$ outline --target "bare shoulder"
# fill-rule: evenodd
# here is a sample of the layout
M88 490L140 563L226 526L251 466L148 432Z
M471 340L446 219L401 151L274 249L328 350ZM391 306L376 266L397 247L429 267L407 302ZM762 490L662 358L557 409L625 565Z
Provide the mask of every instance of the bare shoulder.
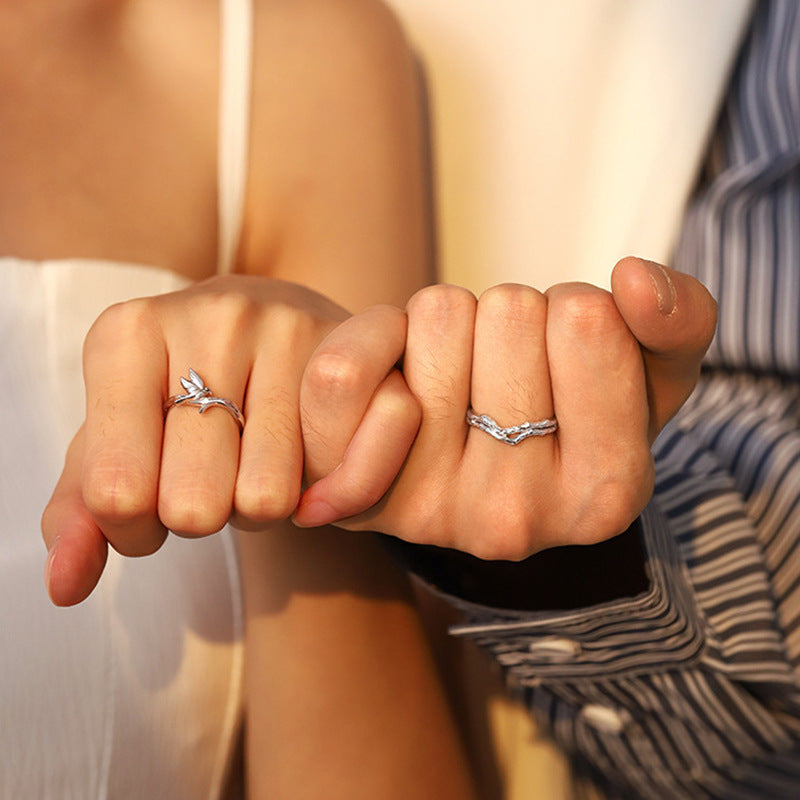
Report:
M317 219L356 208L348 202L335 209L334 197L365 198L358 180L369 180L371 186L383 185L389 193L400 169L419 170L417 139L420 115L415 59L403 29L393 12L378 0L255 0L255 45L251 161L248 200L249 220L257 220L257 228L248 228L248 242L261 260L305 212Z

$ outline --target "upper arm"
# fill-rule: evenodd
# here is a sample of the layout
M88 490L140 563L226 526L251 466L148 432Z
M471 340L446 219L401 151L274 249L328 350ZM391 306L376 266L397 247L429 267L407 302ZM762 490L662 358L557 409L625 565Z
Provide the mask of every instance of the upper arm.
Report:
M245 229L239 269L260 272L310 286L354 311L380 301L403 305L410 294L430 280L431 244L425 145L416 62L397 21L386 8L373 0L262 0L256 3L254 82L250 166Z

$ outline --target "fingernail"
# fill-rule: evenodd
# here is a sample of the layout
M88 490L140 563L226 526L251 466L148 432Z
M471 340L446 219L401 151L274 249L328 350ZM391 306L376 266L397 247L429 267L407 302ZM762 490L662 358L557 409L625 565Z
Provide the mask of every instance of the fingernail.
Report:
M677 297L675 287L672 280L665 268L656 262L646 261L645 263L648 270L655 294L659 312L665 316L670 316L675 312L677 304Z
M44 579L47 591L52 601L52 595L50 586L50 582L53 565L57 554L59 542L59 537L56 537L53 542L48 551L45 567Z
M330 504L322 500L313 500L305 503L301 500L298 509L293 517L293 522L296 526L304 528L309 527L317 527L331 523L338 519L340 515Z

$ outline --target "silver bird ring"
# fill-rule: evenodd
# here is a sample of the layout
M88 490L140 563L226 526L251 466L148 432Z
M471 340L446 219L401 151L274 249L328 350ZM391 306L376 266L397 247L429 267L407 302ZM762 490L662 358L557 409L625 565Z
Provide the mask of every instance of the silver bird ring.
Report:
M180 381L186 393L171 396L164 403L164 414L174 406L185 404L197 406L201 414L211 407L222 407L231 415L238 425L240 434L243 430L244 424L244 416L236 404L227 399L215 396L196 372L189 368L189 378L180 377Z

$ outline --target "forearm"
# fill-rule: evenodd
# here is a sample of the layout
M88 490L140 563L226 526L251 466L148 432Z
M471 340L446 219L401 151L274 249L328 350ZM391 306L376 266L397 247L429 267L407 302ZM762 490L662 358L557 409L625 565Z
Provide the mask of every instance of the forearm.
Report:
M460 800L473 796L462 751L411 596L407 580L369 534L349 534L326 529L301 531L283 523L264 533L241 534L241 558L245 592L246 627L247 754L250 798L383 798L433 797Z
M432 281L432 219L420 79L414 57L396 20L379 2L355 0L334 4L312 1L289 5L264 1L256 5L256 50L251 143L251 164L246 201L246 224L237 265L238 271L265 274L311 287L354 313L379 302L403 306L415 291Z
M403 307L409 296L431 279L430 221L425 182L421 104L413 58L394 19L379 5L366 0L332 4L312 1L288 5L266 2L257 3L251 161L246 204L246 226L236 269L302 284L330 298L353 313L380 302ZM265 532L241 535L246 618L246 692L248 779L251 798L470 797L466 767L405 580L369 535L352 536L327 529L303 532L286 521ZM337 434L346 426L337 418Z

